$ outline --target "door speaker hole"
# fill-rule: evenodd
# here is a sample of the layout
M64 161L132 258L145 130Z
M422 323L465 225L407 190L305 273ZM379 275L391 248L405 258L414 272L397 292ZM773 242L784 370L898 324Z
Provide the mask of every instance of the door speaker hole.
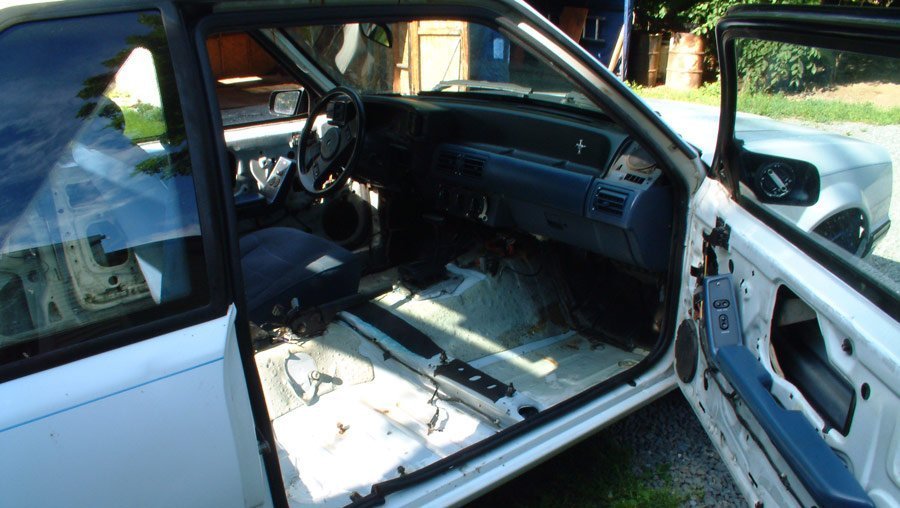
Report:
M370 211L365 207L369 206L360 200L336 199L327 203L323 212L322 225L326 236L333 241L346 248L353 248L366 238L370 217Z

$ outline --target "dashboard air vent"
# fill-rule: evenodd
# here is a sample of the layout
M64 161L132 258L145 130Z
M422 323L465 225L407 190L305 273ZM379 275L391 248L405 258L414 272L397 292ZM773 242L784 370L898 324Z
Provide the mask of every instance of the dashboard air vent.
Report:
M456 166L459 155L453 152L447 151L441 151L438 155L436 166L436 170L441 173L452 174L456 173Z
M627 181L634 182L632 183L642 184L645 182L645 178L635 175L630 174L626 174L624 178Z
M464 176L474 178L481 178L485 163L485 158L467 154L462 154L449 150L441 150L438 155L435 167L437 172L457 176Z
M463 159L461 167L461 173L466 176L479 178L482 174L485 162L484 159L467 155Z
M601 186L595 192L593 203L593 208L595 211L604 212L622 217L629 194L626 192Z

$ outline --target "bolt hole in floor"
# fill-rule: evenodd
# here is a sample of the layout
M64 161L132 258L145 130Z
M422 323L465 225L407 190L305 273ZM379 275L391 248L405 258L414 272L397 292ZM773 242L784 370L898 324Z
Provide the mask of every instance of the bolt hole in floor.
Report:
M599 297L565 282L570 277L561 266L575 267L559 254L525 256L485 264L483 251L476 249L446 265L442 275L424 288L401 283L398 268L365 276L360 291L395 281L394 289L364 304L340 312L320 337L302 338L283 328L271 347L257 352L256 359L276 437L282 472L291 505L345 506L355 493L367 494L371 485L398 476L397 470L407 474L455 453L631 367L647 355L659 333L649 324L657 310L653 308L630 318L644 323L627 323L617 308Z

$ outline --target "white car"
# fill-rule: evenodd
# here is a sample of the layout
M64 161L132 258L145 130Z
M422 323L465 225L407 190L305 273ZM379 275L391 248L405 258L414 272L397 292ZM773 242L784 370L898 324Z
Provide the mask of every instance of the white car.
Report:
M92 1L18 5L0 9L0 424L0 506L448 506L470 500L677 387L682 390L750 505L895 506L900 502L899 295L858 268L852 255L793 227L769 207L812 207L819 197L820 171L805 153L765 151L733 134L733 96L726 93L714 176L693 149L605 68L523 2L514 0L257 2ZM746 8L732 11L719 27L724 81L733 83L734 43L770 39L875 53L882 68L894 68L900 24L890 11ZM794 183L787 191L759 198L770 182L754 177L774 165L789 166Z
M768 153L777 153L806 160L817 168L820 180L820 194L816 203L807 207L777 205L770 207L803 230L817 233L857 256L865 256L886 233L890 226L889 214L892 190L892 163L889 153L881 146L802 126L745 113L738 113L736 130L746 142L747 149ZM719 119L719 108L666 100L647 100L648 104L691 144L699 149L704 163L711 165L715 150ZM786 192L784 186L773 185L770 192L779 193ZM773 178L770 173L761 178Z

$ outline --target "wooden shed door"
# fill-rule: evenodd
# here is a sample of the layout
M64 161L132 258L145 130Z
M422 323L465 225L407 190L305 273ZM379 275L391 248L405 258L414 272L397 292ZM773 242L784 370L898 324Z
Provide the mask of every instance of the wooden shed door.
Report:
M464 79L468 79L468 46L467 23L460 21L422 21L410 23L408 35L410 64L409 68L412 94L424 90L430 90L441 81Z

